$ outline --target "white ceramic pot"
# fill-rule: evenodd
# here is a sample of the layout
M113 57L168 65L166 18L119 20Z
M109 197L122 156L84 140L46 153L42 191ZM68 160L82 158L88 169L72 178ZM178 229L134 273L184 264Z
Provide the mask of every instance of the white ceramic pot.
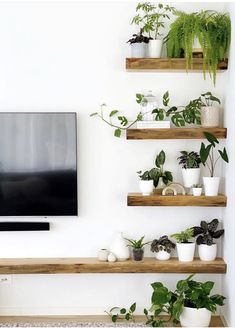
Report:
M131 57L134 58L145 58L147 54L147 44L142 42L143 43L132 43L131 46Z
M202 188L192 188L193 196L201 196L202 192Z
M127 246L125 239L123 237L122 233L119 232L116 237L113 241L110 247L110 252L113 253L116 257L118 261L123 261L127 260L130 256L129 249Z
M159 250L161 251L155 253L155 256L157 260L166 261L164 260L169 260L171 256L171 254L163 250Z
M205 127L218 127L219 125L220 108L217 106L205 106L201 107L201 125Z
M109 252L107 249L101 249L98 253L98 259L99 261L103 261L103 262L108 260Z
M214 261L216 259L217 251L217 244L213 244L209 246L209 245L202 244L198 246L198 252L199 254L200 260L205 261Z
M153 58L160 58L161 56L162 47L163 41L161 39L158 39L154 40L149 40L148 47L148 57Z
M195 38L194 41L193 46L193 50L192 48L193 53L196 52L194 53L198 53L202 52L202 48L198 38Z
M219 189L220 177L203 177L203 181L205 190L205 196L217 196L218 194Z
M205 308L198 309L186 307L185 308L184 306L183 311L180 316L180 322L182 327L208 327L210 323L211 317L211 312Z
M183 183L185 187L190 188L195 184L197 184L199 183L200 175L200 168L192 168L186 169L182 168Z
M195 243L176 243L177 247L178 259L182 262L186 262L193 261L195 249Z
M153 191L153 180L140 180L139 183L139 188L143 195L145 196L150 195Z

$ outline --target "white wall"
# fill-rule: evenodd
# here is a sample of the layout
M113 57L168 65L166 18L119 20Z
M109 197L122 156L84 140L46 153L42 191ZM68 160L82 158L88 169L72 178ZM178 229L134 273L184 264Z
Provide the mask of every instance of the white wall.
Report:
M125 43L135 29L129 24L135 10L135 3L118 2L18 2L5 1L0 3L0 111L33 111L78 111L79 218L50 219L52 227L50 232L23 232L1 233L0 240L0 257L55 257L96 256L98 249L108 246L117 231L123 231L127 237L138 237L144 235L150 240L163 234L169 234L199 223L201 219L222 218L222 210L217 208L138 208L126 206L126 193L138 190L136 171L151 166L158 151L165 149L167 156L166 168L173 171L176 181L181 181L180 170L175 161L180 150L199 150L200 141L165 141L128 141L124 138L120 140L114 138L110 129L95 118L91 119L89 113L96 111L102 102L108 103L111 108L120 108L132 117L136 115L138 107L135 103L135 93L151 89L160 96L168 89L171 93L173 103L180 104L199 96L201 92L210 90L223 99L227 72L218 75L215 89L210 79L203 80L202 74L170 73L133 73L125 71L124 59L129 55L129 46ZM181 275L141 275L120 275L14 276L12 285L1 286L0 313L7 314L32 314L101 313L114 305L128 305L136 299L140 308L149 304L151 290L149 284L156 280L164 280L172 286ZM224 9L224 3L177 3L177 8L196 11L205 8ZM198 275L198 278L216 280L217 290L221 291L221 276Z

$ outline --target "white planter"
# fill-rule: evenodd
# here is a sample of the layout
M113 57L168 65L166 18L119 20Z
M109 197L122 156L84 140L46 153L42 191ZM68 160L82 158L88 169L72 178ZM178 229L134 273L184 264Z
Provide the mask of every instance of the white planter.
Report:
M186 169L182 168L183 183L185 187L190 188L193 186L191 185L197 184L199 183L200 175L200 168L194 168Z
M217 196L218 194L219 189L220 177L203 177L203 181L205 190L205 196Z
M149 40L148 47L148 57L153 58L160 58L161 56L162 47L163 41L160 39L156 39L158 40Z
M164 260L169 260L171 256L171 254L163 250L159 250L161 251L155 253L155 256L157 260L166 261Z
M142 42L143 43L132 43L131 46L131 57L134 58L145 58L147 54L147 44Z
M198 309L186 307L184 307L183 310L182 314L180 316L180 322L182 327L208 327L210 323L211 317L211 312L205 308Z
M214 261L216 257L217 253L217 244L213 244L209 246L209 245L202 244L198 246L198 251L200 259L200 260L205 261Z
M118 233L116 237L113 241L110 247L110 252L114 254L116 257L118 261L123 261L127 260L130 256L129 252L129 248L128 248L125 240L123 237L122 233Z
M198 38L195 38L194 40L193 47L192 51L195 52L202 52L202 48Z
M151 194L153 191L153 180L140 180L139 183L139 188L142 193L142 195L146 196Z
M195 249L195 243L176 243L177 247L178 259L182 262L186 262L193 261Z
M193 196L201 196L202 192L202 188L192 188Z
M217 127L219 126L219 122L220 108L217 106L204 106L202 107L201 108L201 125L205 127Z
M98 260L101 261L106 261L108 260L109 252L107 249L101 249L98 253Z

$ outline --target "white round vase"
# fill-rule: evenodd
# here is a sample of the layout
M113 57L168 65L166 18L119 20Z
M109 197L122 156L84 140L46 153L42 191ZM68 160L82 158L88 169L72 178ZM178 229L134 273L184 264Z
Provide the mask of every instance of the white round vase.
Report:
M160 39L157 39L153 40L149 40L148 47L148 57L151 58L160 58L161 56L162 47L163 41Z
M198 246L198 251L200 260L205 261L214 261L216 259L217 251L217 244L208 245L202 244Z
M111 244L110 248L110 252L114 254L116 257L118 261L124 261L130 258L129 248L127 246L125 239L123 237L122 233L118 233Z
M142 195L146 196L150 195L153 191L153 180L140 180L139 183L139 188L142 194Z
M202 192L202 188L192 188L193 196L201 196Z
M163 261L168 260L170 259L171 255L171 254L163 250L161 250L155 253L155 255L156 259L159 260Z
M185 307L184 306L183 311L180 316L180 322L182 327L209 327L210 322L211 318L211 312L205 308L201 308L199 309L193 308Z
M99 261L103 261L104 262L108 260L109 251L106 249L101 249L98 253L98 259Z
M219 189L220 177L203 177L203 181L205 190L205 196L217 196L218 194Z
M184 262L188 262L193 261L195 249L195 243L176 243L177 247L177 249L178 257L179 261Z
M199 183L200 175L200 168L192 168L186 169L182 168L183 183L186 188L191 188L194 184L198 184Z
M219 122L220 108L217 106L204 106L202 107L201 108L201 125L204 127L217 127L219 126Z
M143 43L132 43L131 46L131 57L134 58L145 58L147 54L147 44L142 42Z

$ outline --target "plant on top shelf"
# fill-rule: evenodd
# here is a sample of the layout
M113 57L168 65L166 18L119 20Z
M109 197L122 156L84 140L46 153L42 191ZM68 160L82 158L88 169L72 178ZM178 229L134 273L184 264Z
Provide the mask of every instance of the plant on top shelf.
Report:
M183 166L182 167L182 172L184 184L185 187L189 188L193 187L191 186L199 183L200 173L200 167L201 161L200 157L198 153L194 151L189 152L187 151L181 151L181 156L178 157L179 165Z
M219 184L220 178L218 177L214 177L215 169L218 162L220 158L228 164L229 160L226 149L224 146L223 150L218 150L218 154L219 156L215 158L215 150L217 146L219 143L218 139L212 134L208 132L204 132L205 137L209 143L207 146L202 142L201 144L200 151L200 156L202 164L208 168L210 173L210 177L203 177L204 184L205 190L205 195L208 196L214 196L218 195Z
M210 92L206 92L199 97L199 101L201 102L201 106L200 110L201 114L201 122L202 126L209 127L218 127L219 125L220 107L215 105L216 104L220 105L221 103L220 99L216 97Z
M200 226L196 226L192 227L193 231L194 237L197 237L196 242L198 246L199 256L201 260L207 261L211 261L215 260L217 253L217 245L214 241L214 239L217 239L221 237L224 233L224 229L217 230L219 223L218 219L213 219L211 222L201 221Z
M141 28L139 33L135 34L132 35L132 38L127 41L127 43L130 43L131 47L131 57L136 58L141 58L146 57L147 49L147 45L149 42L149 37L143 35L143 29Z
M171 237L176 239L177 243L176 243L179 261L187 262L188 261L193 261L194 254L195 248L195 243L190 241L193 237L193 229L191 228L189 228L184 231L182 231L179 233L172 234Z
M169 14L174 11L174 7L170 7L169 5L164 5L160 3L159 4L155 4L148 2L139 3L136 8L137 15L133 18L132 23L138 25L144 30L142 31L147 33L149 37L149 54L148 52L149 57L154 57L156 58L161 56L162 42L162 35L161 30L165 28L165 21L170 19Z
M177 17L175 21L171 24L169 33L165 39L167 46L167 53L168 57L178 58L182 56L182 50L186 59L186 69L192 69L193 51L195 40L198 40L202 49L203 57L203 66L204 78L206 69L208 70L213 79L214 85L216 81L216 72L219 61L225 58L229 49L231 37L231 23L229 15L226 13L221 13L214 11L209 10L205 11L190 13L186 13L182 11L175 11L174 13Z
M143 259L144 253L144 246L148 244L150 242L144 242L144 240L145 236L143 236L139 239L138 240L125 238L129 243L127 246L132 247L132 249L133 257L134 261L141 261Z
M168 237L169 236L163 235L165 236L162 236L158 239L154 239L151 244L151 251L155 253L156 259L161 260L167 260L170 258L172 250L175 249L176 244L172 242Z

